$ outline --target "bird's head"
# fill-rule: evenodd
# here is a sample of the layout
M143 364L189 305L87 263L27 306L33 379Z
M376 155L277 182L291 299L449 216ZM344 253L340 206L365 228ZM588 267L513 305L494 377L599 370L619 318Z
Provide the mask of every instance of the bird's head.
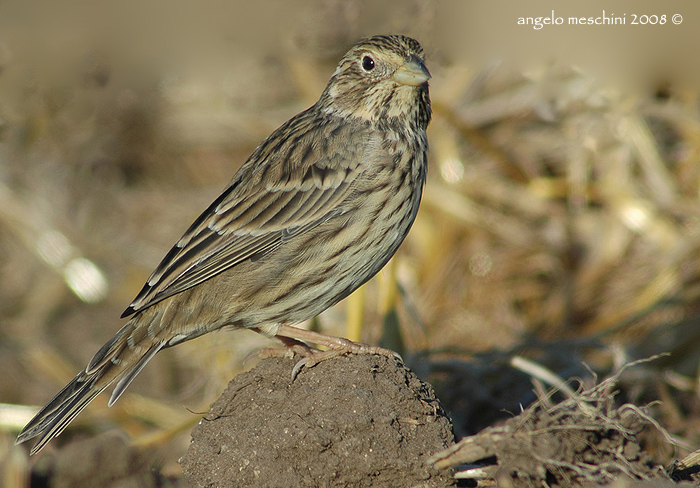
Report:
M373 123L381 122L414 123L420 128L425 129L431 117L428 87L428 81L431 76L424 63L424 53L420 44L415 40L406 36L393 35L372 37L361 41L352 47L341 60L317 104L320 109L336 115L358 118Z

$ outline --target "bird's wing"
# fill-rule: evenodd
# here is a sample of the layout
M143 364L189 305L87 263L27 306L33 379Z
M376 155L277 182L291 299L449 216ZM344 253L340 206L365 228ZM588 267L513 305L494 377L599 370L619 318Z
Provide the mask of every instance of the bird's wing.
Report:
M339 205L352 189L352 184L361 168L361 148L344 146L341 151L336 149L339 145L328 139L319 142L311 131L301 131L304 136L293 138L279 138L276 134L294 129L294 118L269 137L258 147L227 188L199 217L159 264L137 296L121 316L125 317L196 285L229 268L247 260L257 260L274 251L285 241L316 226L343 211ZM336 136L345 137L344 130L337 130Z

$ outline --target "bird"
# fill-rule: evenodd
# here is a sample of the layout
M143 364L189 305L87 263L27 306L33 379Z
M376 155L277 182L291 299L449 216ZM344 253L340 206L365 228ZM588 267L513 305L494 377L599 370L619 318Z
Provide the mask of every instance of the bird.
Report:
M114 405L135 377L159 351L222 328L251 329L277 339L306 358L299 363L311 367L315 362L337 354L387 354L386 350L297 327L348 296L377 273L396 252L416 218L427 173L427 127L432 117L424 50L418 40L402 35L380 35L359 40L341 59L316 104L291 118L260 143L222 192L194 222L161 261L138 294L121 316L128 322L100 348L85 368L20 431L16 444L37 438L29 453L36 454L57 436L97 395L115 383L108 405ZM326 347L325 352L308 347L307 342Z

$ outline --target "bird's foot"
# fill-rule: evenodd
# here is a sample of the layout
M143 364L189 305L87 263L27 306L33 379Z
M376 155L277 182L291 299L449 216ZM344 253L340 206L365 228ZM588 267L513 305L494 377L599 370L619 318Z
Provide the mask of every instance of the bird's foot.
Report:
M376 354L395 359L402 360L399 354L393 351L379 347L355 342L344 338L327 335L291 326L282 325L276 337L282 341L294 354L298 354L303 357L292 369L291 378L293 382L303 367L311 368L321 362L341 355L356 354ZM325 346L329 350L320 350L308 346L306 342Z

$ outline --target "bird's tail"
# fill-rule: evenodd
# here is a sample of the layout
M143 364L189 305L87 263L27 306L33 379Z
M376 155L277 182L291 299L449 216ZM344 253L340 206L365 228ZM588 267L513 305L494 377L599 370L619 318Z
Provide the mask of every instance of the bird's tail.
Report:
M155 354L165 345L161 342L152 342L147 346L142 343L135 347L127 342L136 325L131 322L123 327L119 332L98 351L85 369L81 372L52 399L24 428L17 437L16 444L21 443L33 438L38 438L30 453L34 454L40 451L50 440L59 435L78 414L100 393L113 383L118 382L109 401L109 407L117 400L135 377Z

